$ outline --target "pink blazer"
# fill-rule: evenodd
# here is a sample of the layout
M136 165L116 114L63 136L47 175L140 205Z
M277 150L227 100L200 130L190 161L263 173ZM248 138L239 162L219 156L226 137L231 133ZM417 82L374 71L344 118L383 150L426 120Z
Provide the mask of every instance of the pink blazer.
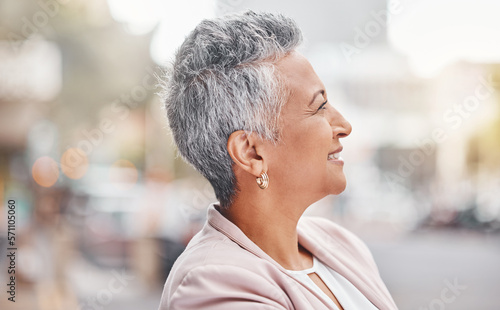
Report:
M318 310L331 308L323 297L289 276L285 269L264 252L255 244L235 225L223 216L211 205L208 210L207 222L201 231L191 240L186 249L176 261L169 275L165 285L159 310L172 310L211 309L218 310L263 309L309 309ZM314 217L302 217L297 227L299 243L319 259L346 278L378 308L384 310L398 309L381 278L370 251L362 241L352 233L328 220Z

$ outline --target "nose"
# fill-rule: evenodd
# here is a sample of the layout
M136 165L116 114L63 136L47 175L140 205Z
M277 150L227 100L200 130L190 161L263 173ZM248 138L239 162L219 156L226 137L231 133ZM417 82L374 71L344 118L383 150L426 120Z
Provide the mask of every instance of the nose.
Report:
M350 123L344 118L342 114L335 109L334 110L331 123L332 128L333 138L344 138L348 136L351 132L352 131L352 127Z

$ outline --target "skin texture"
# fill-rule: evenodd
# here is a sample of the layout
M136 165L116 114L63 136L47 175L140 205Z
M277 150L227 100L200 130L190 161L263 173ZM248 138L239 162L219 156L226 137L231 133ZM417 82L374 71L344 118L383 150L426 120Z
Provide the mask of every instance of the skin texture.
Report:
M288 100L283 107L281 117L282 138L278 146L263 140L254 134L247 134L243 131L236 131L229 137L227 146L230 155L235 163L233 168L238 182L239 191L234 202L228 210L219 210L222 214L236 225L255 243L283 267L290 270L300 270L312 267L312 255L298 244L296 227L299 220L305 210L313 203L330 194L339 194L346 188L346 180L343 171L343 162L328 160L328 154L341 147L340 139L349 135L352 127L329 102L320 107L328 98L323 84L306 58L297 52L293 52L277 62L277 69L283 78L289 94ZM256 179L262 171L267 171L270 180L268 189L263 190L258 187ZM312 279L337 303L334 296L326 287L319 277L311 275Z

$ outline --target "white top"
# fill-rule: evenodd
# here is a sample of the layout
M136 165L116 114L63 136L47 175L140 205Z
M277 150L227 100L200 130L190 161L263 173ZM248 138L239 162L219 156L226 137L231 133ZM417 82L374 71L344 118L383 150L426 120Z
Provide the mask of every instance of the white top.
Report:
M314 283L308 275L315 272L327 286L334 295L345 310L355 309L370 310L378 310L356 287L340 274L324 264L313 255L313 267L305 270L296 271L288 270L287 271L298 280L325 298L333 309L339 310L335 303Z

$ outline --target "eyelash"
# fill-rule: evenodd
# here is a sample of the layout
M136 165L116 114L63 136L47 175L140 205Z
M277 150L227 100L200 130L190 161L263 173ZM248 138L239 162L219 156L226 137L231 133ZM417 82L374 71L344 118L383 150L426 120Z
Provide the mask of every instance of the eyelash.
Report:
M325 102L321 104L317 111L318 111L322 109L326 109L325 105L329 102L328 101L327 99Z

